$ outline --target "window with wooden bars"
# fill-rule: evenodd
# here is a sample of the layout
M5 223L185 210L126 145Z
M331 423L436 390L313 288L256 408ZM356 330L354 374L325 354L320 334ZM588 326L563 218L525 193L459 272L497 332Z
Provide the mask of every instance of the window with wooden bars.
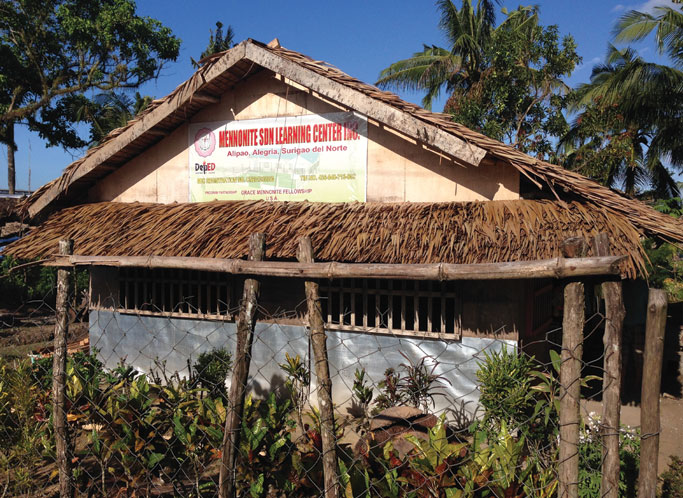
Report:
M188 270L164 269L123 268L119 269L119 288L118 311L152 315L161 314L165 316L231 319L236 305L231 276L223 273Z
M460 340L461 334L461 301L454 282L420 281L377 279L340 279L320 282L320 292L323 315L327 328L337 330L361 331L413 336L431 336L446 339Z

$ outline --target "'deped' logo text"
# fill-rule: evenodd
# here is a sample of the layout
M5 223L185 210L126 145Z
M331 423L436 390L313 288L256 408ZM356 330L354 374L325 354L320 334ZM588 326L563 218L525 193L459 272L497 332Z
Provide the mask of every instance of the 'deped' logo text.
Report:
M204 161L203 163L195 163L195 172L200 172L204 173L208 172L212 172L214 171L216 167L215 163L209 162Z

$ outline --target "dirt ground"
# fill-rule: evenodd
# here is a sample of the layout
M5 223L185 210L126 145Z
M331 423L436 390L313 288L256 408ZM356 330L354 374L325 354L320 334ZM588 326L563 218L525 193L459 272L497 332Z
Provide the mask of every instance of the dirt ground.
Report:
M26 310L22 312L9 312L0 308L0 357L11 358L21 358L30 353L42 352L51 350L54 336L54 313L50 310ZM88 336L88 323L71 323L69 327L68 343L76 342Z
M660 397L660 421L661 429L659 442L658 469L659 474L667 470L671 454L683 458L683 396L676 397L669 394L665 394ZM633 427L640 427L640 405L633 403L621 406L621 424ZM594 412L599 414L602 410L601 402L595 401L587 401L584 408L585 413ZM683 352L679 352L679 360L678 377L679 385L683 384Z

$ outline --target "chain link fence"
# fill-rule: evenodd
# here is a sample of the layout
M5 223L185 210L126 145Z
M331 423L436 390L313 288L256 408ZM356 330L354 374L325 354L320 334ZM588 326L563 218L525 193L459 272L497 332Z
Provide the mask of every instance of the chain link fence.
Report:
M100 286L90 302L72 278L69 298L69 332L65 375L68 482L75 496L219 496L224 490L220 471L231 444L236 457L222 479L231 479L235 496L262 497L298 496L389 497L559 497L560 400L568 391L560 385L562 330L555 327L524 347L546 351L536 359L521 352L506 328L475 337L435 326L432 333L405 332L421 320L417 306L407 309L405 294L395 292L395 306L384 306L380 298L363 305L362 296L354 305L322 290L320 312L326 325L326 361L330 379L333 420L326 426L323 385L319 378L310 323L310 304L299 286L287 309L255 304L256 319L245 356L238 347L239 323L246 308L243 278L231 288L179 286L172 297L151 281L108 293ZM27 334L29 321L43 321L41 343L38 348L4 350L0 365L0 496L60 496L59 469L54 427L53 366L54 297L48 296L4 317L3 336ZM581 412L578 444L579 472L574 481L582 496L599 496L604 452L601 418L586 411L577 399ZM625 428L619 431L622 472L619 496L635 496L640 434ZM602 399L603 355L592 353L582 360L582 397ZM603 334L604 318L599 311L586 320L585 343ZM235 396L236 365L246 359L248 366L241 403ZM437 324L447 309L430 300L424 318ZM351 330L358 322L352 315L369 314L374 317L365 330ZM328 481L330 454L334 460L334 487ZM324 436L331 429L333 449L324 448ZM226 423L237 406L238 425Z

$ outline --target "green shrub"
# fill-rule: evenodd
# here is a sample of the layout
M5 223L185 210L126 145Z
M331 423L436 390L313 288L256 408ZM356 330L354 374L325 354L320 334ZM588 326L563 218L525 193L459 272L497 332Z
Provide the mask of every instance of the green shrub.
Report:
M11 257L6 257L0 261L0 294L3 305L17 305L32 301L43 301L53 304L55 300L55 293L57 273L57 268L38 265L16 268L28 261L17 260ZM76 270L71 272L73 295L77 296L79 292L89 288L89 270Z
M520 430L523 434L527 434L535 412L536 401L532 387L534 359L522 352L510 351L504 346L500 352L484 352L484 361L479 363L479 370L475 373L480 384L480 404L484 410L482 422L485 427L499 427L504 421L511 430L515 429Z
M668 470L661 474L660 478L662 482L662 487L661 498L679 498L683 497L683 459L676 456L672 455Z
M194 372L193 383L204 389L213 397L220 397L227 399L226 385L225 384L232 366L232 357L230 352L224 348L215 348L209 351L201 353L198 357L192 368Z

